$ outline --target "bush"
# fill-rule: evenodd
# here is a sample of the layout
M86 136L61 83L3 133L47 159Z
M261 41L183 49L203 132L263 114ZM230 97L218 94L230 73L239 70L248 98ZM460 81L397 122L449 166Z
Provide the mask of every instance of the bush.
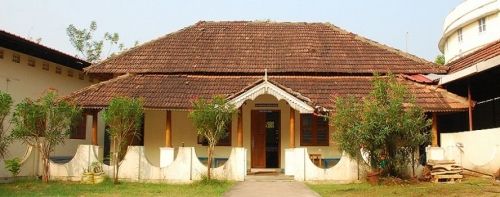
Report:
M358 159L360 156L360 151L361 147L369 153L369 164L373 172L382 171L384 175L394 176L402 178L405 174L406 170L408 166L415 166L415 158L414 154L418 149L419 146L427 144L430 140L430 136L428 131L430 123L427 119L422 109L416 105L414 99L404 85L397 80L394 76L380 77L376 75L373 85L373 89L369 96L360 100L353 97L340 98L336 101L335 114L332 114L331 121L336 131L333 136L333 140L338 144L341 151L345 151L350 157Z
M5 168L10 172L11 172L13 177L16 177L20 172L21 168L21 164L20 159L16 157L17 158L9 159L11 160L6 160L4 161L5 165Z

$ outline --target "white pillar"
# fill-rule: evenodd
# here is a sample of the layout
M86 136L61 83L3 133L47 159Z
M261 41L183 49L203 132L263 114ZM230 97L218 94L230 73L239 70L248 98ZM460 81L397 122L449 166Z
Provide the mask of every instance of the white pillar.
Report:
M297 163L297 158L295 154L295 148L287 148L289 149L285 149L285 175L295 175L295 166Z
M174 148L170 147L160 147L160 166L161 168L166 167L171 164L174 160Z

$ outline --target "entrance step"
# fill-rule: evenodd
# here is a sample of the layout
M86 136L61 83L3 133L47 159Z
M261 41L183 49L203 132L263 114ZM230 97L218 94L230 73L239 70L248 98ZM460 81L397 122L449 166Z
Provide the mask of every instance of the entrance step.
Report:
M252 169L248 170L247 174L253 174L270 173L282 173L282 169L278 168L250 168Z
M245 181L265 182L290 182L294 181L294 177L285 175L283 173L274 171L275 172L258 172L250 173L245 177Z

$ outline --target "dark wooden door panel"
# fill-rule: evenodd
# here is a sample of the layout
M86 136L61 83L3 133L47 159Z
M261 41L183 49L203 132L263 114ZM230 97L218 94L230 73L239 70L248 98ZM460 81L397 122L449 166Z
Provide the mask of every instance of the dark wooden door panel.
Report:
M252 156L251 154L252 166L254 168L266 168L266 129L265 125L266 119L266 114L258 111L252 111L251 118L251 132L252 138L251 144Z

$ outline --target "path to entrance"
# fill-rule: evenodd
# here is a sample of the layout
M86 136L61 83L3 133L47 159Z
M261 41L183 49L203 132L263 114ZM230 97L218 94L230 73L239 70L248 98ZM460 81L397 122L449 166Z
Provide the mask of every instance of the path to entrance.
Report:
M280 176L269 177L265 176L247 176L244 182L237 183L233 188L224 194L225 197L277 197L281 196L292 197L318 197L319 195L315 192L308 188L304 183L300 182L293 181L293 179L284 178Z

